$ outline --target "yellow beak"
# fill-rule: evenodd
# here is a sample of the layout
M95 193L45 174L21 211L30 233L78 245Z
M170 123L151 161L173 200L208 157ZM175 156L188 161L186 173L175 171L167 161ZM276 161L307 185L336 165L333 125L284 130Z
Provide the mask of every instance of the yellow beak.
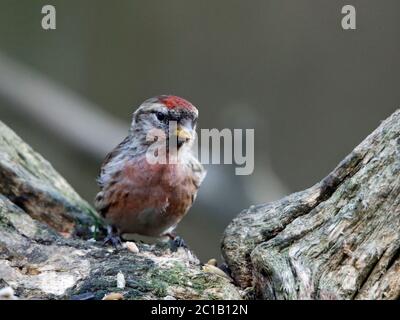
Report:
M187 141L191 139L192 138L192 134L185 128L180 126L176 129L176 136L177 136L179 140L183 141Z

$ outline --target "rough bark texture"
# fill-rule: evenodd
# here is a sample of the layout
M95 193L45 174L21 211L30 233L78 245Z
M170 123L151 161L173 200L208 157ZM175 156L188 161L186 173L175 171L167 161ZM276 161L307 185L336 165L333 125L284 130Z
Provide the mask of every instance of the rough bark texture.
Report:
M288 196L276 202L251 207L239 214L226 229L222 244L223 254L238 285L244 288L248 287L255 298L276 299L398 299L400 294L400 112L399 109L358 146L324 179L309 189Z
M293 194L276 202L251 207L239 214L226 229L222 244L222 251L237 286L236 288L221 270L209 265L203 266L191 252L181 248L173 254L167 246L139 244L132 252L126 249L116 251L93 240L101 222L89 204L82 200L56 171L0 121L0 296L5 293L2 287L11 287L18 298L55 299L100 299L111 293L117 293L127 299L239 299L244 295L248 298L283 299L399 299L400 292L400 111L397 111L366 139L323 180L307 190Z
M76 234L82 235L88 233L88 227L98 223L96 213L87 202L83 201L64 179L56 172L50 164L25 143L11 130L6 126L0 122L0 194L6 197L21 208L33 218L47 224L67 237Z
M203 267L195 256L189 251L181 248L173 254L168 246L137 244L138 252L132 252L126 249L116 250L90 239L100 223L94 210L80 198L61 176L53 169L49 163L36 153L8 128L0 122L0 290L5 287L11 287L18 298L43 299L102 299L106 294L119 293L126 299L240 299L241 295L228 278L217 268L210 266Z

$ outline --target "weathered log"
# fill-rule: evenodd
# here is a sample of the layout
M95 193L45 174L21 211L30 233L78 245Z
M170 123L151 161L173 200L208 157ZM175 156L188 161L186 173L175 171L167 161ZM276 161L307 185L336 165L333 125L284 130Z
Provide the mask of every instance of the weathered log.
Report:
M93 239L97 225L101 223L91 206L79 197L63 178L55 171L49 163L36 153L8 128L0 122L0 289L7 288L7 298L13 290L16 297L26 299L100 299L111 293L119 293L116 298L134 299L241 299L240 293L222 271L209 266L204 268L196 257L188 250L181 248L172 253L168 246L160 244L149 245L137 243L137 248L114 250Z
M272 299L398 299L400 295L400 109L382 123L382 124L358 146L324 179L307 190L292 194L276 202L254 206L240 213L226 229L222 243L222 251L225 259L231 269L233 277L239 286L246 288L257 298Z
M236 284L247 293L247 298L286 299L397 299L400 295L400 114L398 110L364 141L321 182L306 190L269 204L254 206L242 212L227 228L222 242L222 251ZM57 172L8 128L0 122L0 287L12 287L17 297L43 299L100 299L110 293L121 293L125 299L179 298L184 299L212 298L219 299L241 298L243 292L229 281L220 270L210 266L204 267L190 251L181 248L174 254L167 246L138 244L138 250L113 250L92 239L101 222L90 205L83 201ZM5 294L10 297L10 289Z
M88 203L81 199L77 193L70 186L54 169L44 158L37 153L33 151L31 147L22 141L15 133L2 123L0 121L0 194L6 197L21 208L33 218L47 224L67 237L77 233L82 234L88 234L88 228L91 226L96 226L99 222L95 212Z

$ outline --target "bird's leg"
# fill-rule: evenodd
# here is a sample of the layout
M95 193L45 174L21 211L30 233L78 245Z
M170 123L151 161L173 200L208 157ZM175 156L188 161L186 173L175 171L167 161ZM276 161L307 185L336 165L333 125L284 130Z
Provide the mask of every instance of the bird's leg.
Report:
M117 229L115 226L108 225L107 228L107 236L102 244L105 245L109 243L116 249L121 246L122 246L122 242Z
M169 240L171 248L172 251L175 252L181 247L187 249L188 249L188 247L183 239L174 232L170 232L165 235L169 238Z

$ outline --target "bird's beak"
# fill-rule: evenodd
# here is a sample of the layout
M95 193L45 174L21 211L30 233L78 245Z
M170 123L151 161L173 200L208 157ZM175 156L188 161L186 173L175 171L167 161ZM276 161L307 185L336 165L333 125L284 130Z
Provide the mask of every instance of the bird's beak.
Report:
M190 131L186 128L181 126L178 126L175 133L178 139L178 142L186 142L192 139L192 135Z

